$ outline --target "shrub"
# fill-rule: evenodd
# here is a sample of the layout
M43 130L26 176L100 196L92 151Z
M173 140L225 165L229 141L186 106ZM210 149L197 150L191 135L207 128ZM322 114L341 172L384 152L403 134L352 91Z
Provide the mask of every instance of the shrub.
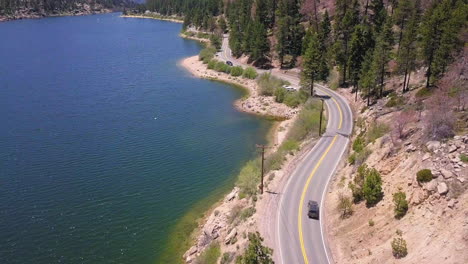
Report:
M352 147L354 151L358 153L362 151L363 150L365 146L365 142L362 136L358 136L354 141Z
M247 208L243 210L242 211L240 215L241 222L242 221L244 221L253 215L256 211L257 210L253 207L248 207L250 208Z
M392 93L391 92L389 101L387 102L385 106L388 107L392 107L404 105L405 101L403 96L400 96L395 93Z
M259 183L260 169L258 165L258 161L257 160L253 160L248 162L247 163L241 170L238 178L237 185L240 189L240 193L246 196L251 196L255 194L257 190L257 184Z
M232 207L229 214L227 218L229 224L234 224L232 223L237 222L236 220L238 219L241 214L242 210L242 206L241 205L237 205L233 207Z
M218 61L214 59L213 59L209 61L207 68L210 69L215 69L216 65Z
M371 226L371 227L375 225L375 223L371 218L368 222L369 226Z
M210 41L213 46L218 50L220 50L222 45L222 41L220 37L220 36L213 34L210 37Z
M240 76L243 74L243 68L240 66L236 66L231 68L231 72L230 74L235 77Z
M227 65L223 68L223 72L229 74L230 74L232 67L228 65Z
M363 195L365 200L366 200L366 204L368 207L376 204L381 200L383 196L382 189L382 185L380 173L375 169L373 168L369 170L368 170L367 174L365 178L362 190Z
M202 49L199 54L199 60L206 64L211 60L212 60L217 50L211 47L207 47L207 48Z
M287 140L281 145L281 149L287 152L292 152L298 149L299 149L299 143L297 141L290 139L288 140Z
M225 72L226 70L229 66L223 62L222 61L218 61L216 64L214 69L219 72Z
M417 97L426 97L430 96L433 92L433 90L425 87L418 90L418 92L414 95Z
M284 98L284 104L285 104L290 107L294 108L298 106L302 103L305 102L306 98L302 97L300 92L287 92Z
M284 81L273 76L269 73L262 73L257 80L257 84L259 85L261 95L270 96L275 94L276 90L282 88L283 84L284 85L288 83Z
M363 164L372 152L370 149L366 148L364 148L361 152L357 153L355 159L355 165L359 165Z
M421 183L426 182L428 182L432 180L433 179L433 175L430 169L424 169L417 172L417 181Z
M258 232L254 233L248 233L249 243L243 255L238 257L236 260L236 263L256 263L269 264L274 263L272 257L273 250L267 247L263 246L263 239Z
M364 182L366 176L369 170L366 164L364 164L360 166L359 165L356 176L354 177L353 182L349 184L349 188L351 189L354 203L357 203L363 200L363 196L362 189Z
M198 37L196 38L202 38L206 39L210 38L210 36L211 34L206 33L202 32L198 32L196 36Z
M338 197L338 204L337 208L340 214L343 219L348 217L352 215L353 212L351 199L347 196L343 195L345 194L340 193Z
M284 161L285 157L285 152L280 150L277 151L271 154L266 158L265 165L265 171L267 172L271 170L279 170L281 167Z
M460 154L460 156L459 157L462 162L468 163L468 156L464 154Z
M285 88L279 87L281 88L278 88L274 91L275 101L279 103L283 103L284 99L286 95L287 91Z
M350 165L354 165L356 161L356 153L351 154L348 158L348 161Z
M397 237L396 239L395 237L391 243L393 255L397 259L405 257L408 253L407 249L406 242L402 237Z
M228 252L224 252L220 262L222 264L226 264L231 263L234 258L234 253Z
M216 264L218 259L221 255L221 252L219 243L215 242L214 242L198 257L194 263L197 264Z
M406 199L406 194L403 192L399 191L399 192L393 194L393 201L395 205L395 210L394 208L395 214L395 218L400 219L405 215L408 209L408 203Z
M257 76L258 75L256 70L255 69L251 67L248 67L244 70L243 77L250 79L255 79Z
M292 140L301 141L313 130L318 135L319 120L320 114L320 110L321 104L319 100L314 99L305 104L297 119L294 123L289 132L287 138Z
M367 141L369 142L373 142L384 135L389 131L389 127L383 123L375 122L371 124L367 134Z

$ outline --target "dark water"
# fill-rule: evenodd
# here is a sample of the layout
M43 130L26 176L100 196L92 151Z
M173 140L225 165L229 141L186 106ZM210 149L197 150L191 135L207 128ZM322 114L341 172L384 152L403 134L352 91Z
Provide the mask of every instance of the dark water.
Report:
M0 23L0 177L0 263L154 263L163 249L170 230L191 206L217 189L228 184L243 162L254 155L254 143L265 141L262 136L269 127L268 122L234 111L232 101L241 96L242 92L224 84L194 78L176 64L181 58L196 54L201 48L196 42L179 38L180 24L151 20L121 18L116 14L90 16L51 18Z

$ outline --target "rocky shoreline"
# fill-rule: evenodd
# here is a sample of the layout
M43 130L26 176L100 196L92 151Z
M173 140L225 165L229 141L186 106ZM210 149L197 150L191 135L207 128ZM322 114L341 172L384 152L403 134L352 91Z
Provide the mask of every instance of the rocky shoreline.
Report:
M55 13L46 12L43 10L35 11L31 9L24 8L17 11L13 14L5 15L0 15L0 22L4 22L12 20L29 19L36 19L48 17L73 16L77 16L97 14L110 13L114 10L105 8L101 6L96 6L92 8L88 5L79 5L73 10L69 11L53 12Z

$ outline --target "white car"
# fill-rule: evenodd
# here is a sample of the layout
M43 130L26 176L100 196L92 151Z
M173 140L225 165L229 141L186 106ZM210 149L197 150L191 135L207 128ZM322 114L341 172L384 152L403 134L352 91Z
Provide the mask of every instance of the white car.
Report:
M289 85L284 85L283 88L284 88L288 91L293 92L293 91L297 91L297 88L294 87Z

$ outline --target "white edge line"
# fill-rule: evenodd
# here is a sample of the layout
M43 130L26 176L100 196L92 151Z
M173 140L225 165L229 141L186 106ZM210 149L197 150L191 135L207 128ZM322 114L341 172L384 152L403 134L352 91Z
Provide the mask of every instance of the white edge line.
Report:
M281 210L283 202L284 194L289 187L290 183L294 177L296 173L299 168L299 166L297 166L289 178L284 189L283 190L283 195L281 196L279 205L277 213L277 230L279 247L280 259L282 264L284 264L285 263L283 259L281 242L280 221ZM307 157L313 153L316 149L320 147L321 143L322 145L325 140L324 137L320 137L319 141L315 144L313 148L309 151L304 159L305 160L307 160ZM329 108L328 104L326 103L327 108ZM322 235L322 239L323 241L323 237ZM327 258L328 260L328 255Z
M327 260L328 263L331 263L329 257L323 233L323 220L322 222L323 216L323 206L325 194L327 192L329 183L331 179L333 174L335 174L337 168L339 163L341 160L346 150L349 143L349 139L347 137L346 139L346 143L338 159L336 159L336 160L333 171L330 173L327 179L327 182L324 189L323 189L320 208L321 206L320 215L320 229L322 240L322 242L325 253Z
M297 171L299 170L299 166L297 166L289 178L284 189L283 188L283 193L280 199L280 203L278 208L277 219L277 228L278 238L279 248L281 263L284 263L281 247L281 242L280 221L280 214L283 202L284 194L288 188ZM325 140L321 136L319 142L309 151L304 159L305 160L307 159L307 155L308 156L315 152L313 151L317 149Z

